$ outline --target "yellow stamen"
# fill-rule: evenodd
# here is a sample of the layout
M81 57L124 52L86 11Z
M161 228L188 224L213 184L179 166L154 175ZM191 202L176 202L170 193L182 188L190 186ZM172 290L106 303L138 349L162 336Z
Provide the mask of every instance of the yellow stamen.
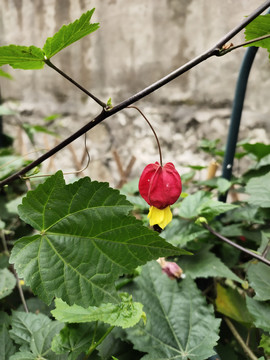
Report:
M153 206L151 206L149 210L149 214L148 215L150 226L152 226L156 224L160 226L163 229L171 222L172 218L172 213L169 206L163 209L159 209Z

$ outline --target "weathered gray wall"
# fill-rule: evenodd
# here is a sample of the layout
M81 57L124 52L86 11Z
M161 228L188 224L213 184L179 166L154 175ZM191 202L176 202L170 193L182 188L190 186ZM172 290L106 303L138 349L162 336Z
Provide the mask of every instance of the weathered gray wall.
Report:
M60 26L77 18L86 10L97 7L92 20L101 24L100 29L77 43L64 50L53 58L53 62L88 89L105 101L111 96L115 104L145 87L209 48L220 38L260 4L262 0L123 0L0 0L0 44L36 45L42 47L46 38L58 30ZM227 128L237 75L245 49L240 49L221 58L212 58L138 103L153 121L164 145L168 147L168 156L174 157L180 165L188 162L197 163L193 156L196 142L204 136L223 137ZM1 80L2 96L21 111L31 110L37 118L56 112L67 114L64 120L64 135L78 127L98 112L98 106L91 100L49 68L37 71L9 70L15 81ZM114 170L115 165L109 153L111 146L116 147L125 158L133 152L138 160L133 172L136 176L142 163L153 160L156 148L146 124L134 113L129 111L112 118L93 135L89 135L92 147L92 170L96 159L103 159L104 170L96 177L107 178L106 169ZM268 56L265 50L260 50L251 73L245 107L246 121L244 136L248 136L265 141L270 141L266 131L270 126L268 122L270 81ZM234 44L244 41L243 32L233 40ZM101 163L97 162L97 173L101 168ZM191 128L192 119L196 121L196 126ZM98 141L103 136L103 145ZM16 105L10 101L16 99Z

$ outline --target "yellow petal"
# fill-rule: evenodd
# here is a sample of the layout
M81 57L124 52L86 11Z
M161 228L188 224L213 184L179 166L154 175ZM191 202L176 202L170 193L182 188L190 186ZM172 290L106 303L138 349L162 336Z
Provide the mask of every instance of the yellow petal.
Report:
M172 219L172 213L169 206L164 209L159 209L153 206L151 206L149 210L149 214L148 215L150 226L152 226L156 224L160 226L163 230L171 221Z

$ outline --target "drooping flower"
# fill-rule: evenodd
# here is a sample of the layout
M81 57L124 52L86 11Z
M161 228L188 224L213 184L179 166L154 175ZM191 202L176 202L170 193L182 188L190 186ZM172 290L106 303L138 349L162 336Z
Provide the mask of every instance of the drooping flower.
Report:
M143 171L139 181L139 192L144 199L150 206L148 217L149 217L151 226L157 224L163 229L172 219L172 214L170 209L170 205L174 204L180 196L182 189L181 179L179 174L172 163L168 163L162 166L157 161L156 163L147 165Z
M183 271L179 266L177 263L173 262L166 261L165 258L159 258L157 261L160 265L162 269L162 273L163 272L171 279L178 279L182 277L183 276L184 278Z

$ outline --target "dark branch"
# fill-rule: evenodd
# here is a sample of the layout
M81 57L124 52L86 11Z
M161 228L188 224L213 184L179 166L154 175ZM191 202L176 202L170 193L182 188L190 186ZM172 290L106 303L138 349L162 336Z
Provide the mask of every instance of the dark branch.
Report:
M217 232L207 224L205 223L203 223L203 225L207 230L220 239L225 242L241 251L258 260L269 266L270 266L270 261L268 260L264 257L239 245L238 244L223 236Z
M31 170L56 153L101 122L102 121L148 95L181 75L212 56L218 56L223 45L225 44L261 13L270 6L270 0L265 2L247 17L243 21L242 23L234 28L217 42L217 44L208 50L156 82L130 97L109 110L105 111L105 104L96 98L95 101L99 101L103 109L99 115L86 125L52 149L21 170L0 182L0 187L8 184L17 179L22 175ZM86 93L93 98L93 95L79 85L68 77L53 65L47 60L47 65L52 67L62 75L73 83Z

